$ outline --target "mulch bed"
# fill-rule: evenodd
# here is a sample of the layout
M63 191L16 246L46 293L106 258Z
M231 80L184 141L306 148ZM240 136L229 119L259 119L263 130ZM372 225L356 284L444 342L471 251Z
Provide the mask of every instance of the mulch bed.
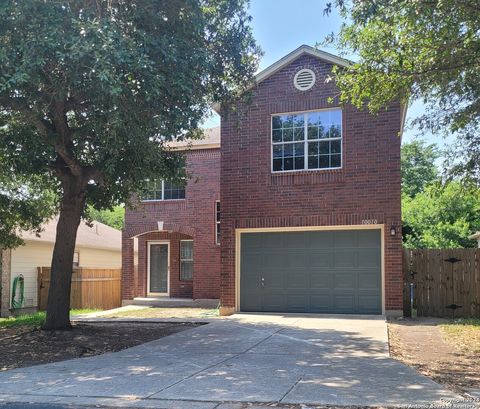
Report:
M72 330L64 331L45 331L27 326L0 328L0 371L16 368L48 363L118 351L127 348L167 336L200 325L193 323L116 323L82 323L74 324Z
M389 332L390 352L392 357L414 368L421 373L459 393L463 393L468 390L480 388L480 356L468 353L446 342L445 337L438 325L446 321L441 319L420 319L414 320L406 319L402 321L391 321L388 326Z

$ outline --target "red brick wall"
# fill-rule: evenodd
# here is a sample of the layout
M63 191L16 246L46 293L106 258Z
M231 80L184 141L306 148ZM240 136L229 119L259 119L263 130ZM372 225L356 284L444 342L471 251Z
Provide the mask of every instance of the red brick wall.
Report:
M338 106L338 91L333 83L324 81L331 71L332 66L315 58L304 55L258 85L254 90L250 105L240 106L236 112L224 112L222 116L221 197L222 206L221 301L223 307L234 307L235 301L235 228L354 225L361 224L363 219L376 219L378 223L385 225L385 284L386 310L402 310L402 262L400 190L400 136L401 110L399 104L374 116L348 105L343 109L343 168L339 170L327 170L271 174L271 114L321 109ZM314 87L304 93L293 88L293 77L300 68L309 68L315 71L317 79ZM392 237L389 230L392 225L397 226L397 235ZM327 103L330 97L334 98L333 104Z
M186 188L186 200L176 200L139 203L135 209L126 209L125 226L123 233L123 258L122 299L131 299L136 296L146 296L146 240L171 239L170 255L170 269L171 297L219 298L220 247L215 244L215 202L220 196L220 149L207 149L205 150L192 150L187 153L187 173L191 175ZM194 277L192 282L179 282L179 239L194 238ZM139 236L139 262L137 280L134 274L133 259L132 236ZM159 221L164 222L165 230L172 230L171 234L164 232L149 233L156 229ZM137 281L137 290L133 291Z

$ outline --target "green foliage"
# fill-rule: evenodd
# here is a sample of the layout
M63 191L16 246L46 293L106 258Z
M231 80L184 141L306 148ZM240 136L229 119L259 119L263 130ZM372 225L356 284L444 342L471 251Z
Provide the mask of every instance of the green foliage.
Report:
M29 314L24 314L7 318L0 318L0 328L14 327L21 326L25 326L40 327L45 320L46 313L42 311L37 312ZM94 309L70 309L70 315L73 316L83 314L92 313L98 311Z
M456 180L443 185L439 183L431 184L413 198L404 193L402 197L402 213L404 228L404 245L409 248L444 248L475 247L476 242L467 238L473 231L480 230L480 190L473 186L466 186Z
M0 318L0 328L14 327L21 326L25 326L40 327L43 323L45 319L45 312L38 312L36 313L20 315L15 317L4 318Z
M402 189L403 194L413 197L424 190L425 187L433 182L440 176L437 168L434 162L441 156L435 144L428 145L422 140L418 140L403 144L401 150Z
M143 189L147 178L183 178L183 156L164 147L169 140L199 135L198 126L214 102L226 103L241 93L250 82L255 71L260 53L252 36L246 0L98 0L5 0L0 3L0 158L9 165L0 167L0 224L2 245L19 244L10 234L17 228L35 228L50 212L50 200L62 211L75 204L100 210L128 202L133 195Z
M88 216L92 219L110 226L117 229L122 230L123 226L125 214L125 208L122 206L116 206L112 209L98 210L90 207L88 210Z
M457 133L460 143L456 157L450 164L455 173L472 176L480 182L480 31L480 8L477 0L372 0L348 2L344 0L335 0L333 6L339 7L346 21L337 37L332 35L330 39L345 53L358 56L358 62L345 69L335 69L335 78L341 90L341 100L362 107L367 106L370 111L376 112L399 101L406 105L408 99L425 101L427 113L418 119L419 126L436 132ZM331 9L332 3L328 3L327 12Z
M0 248L12 248L22 244L23 242L17 234L18 230L31 230L40 232L42 222L52 216L56 210L55 202L56 198L53 192L44 188L44 184L39 182L38 178L34 177L27 180L22 177L18 178L13 174L4 174L0 173Z

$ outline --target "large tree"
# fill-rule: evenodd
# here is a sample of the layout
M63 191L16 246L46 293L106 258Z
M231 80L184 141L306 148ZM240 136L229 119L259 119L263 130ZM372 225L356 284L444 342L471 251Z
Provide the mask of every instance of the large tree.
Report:
M45 184L40 180L33 178L25 179L21 177L17 178L15 174L8 172L8 177L5 177L7 173L0 173L0 250L6 248L14 248L24 243L18 233L22 230L30 230L39 233L43 222L54 214L56 210L56 197L53 191L45 189Z
M72 262L78 225L88 205L101 209L127 202L131 195L142 190L147 178L179 178L183 157L165 147L165 142L195 132L212 103L229 101L249 84L257 66L259 51L254 41L246 12L247 0L3 0L0 5L0 155L8 158L16 175L28 179L40 176L49 180L49 187L59 198L59 216L51 270L51 283L44 329L69 329L69 308Z
M427 144L424 140L416 139L410 142L402 144L401 151L402 192L408 196L413 197L424 190L424 188L439 178L439 172L435 162L440 156L440 152L435 144Z
M121 230L123 227L125 215L125 207L120 205L114 207L111 209L107 209L97 210L90 206L87 210L88 217L93 220L100 222L117 229Z
M455 172L472 176L480 182L480 9L478 0L370 0L358 1L336 0L327 4L327 13L335 6L339 7L346 21L338 35L330 37L343 52L354 57L358 61L346 69L337 69L335 73L336 80L341 92L341 99L376 112L394 101L421 100L426 104L426 113L418 119L419 126L437 132L456 133L459 139L459 149L451 167Z
M451 181L444 184L438 182L432 183L414 197L404 194L402 200L402 215L404 230L404 245L409 248L441 248L476 247L476 242L467 238L474 232L480 230L480 188L456 181Z

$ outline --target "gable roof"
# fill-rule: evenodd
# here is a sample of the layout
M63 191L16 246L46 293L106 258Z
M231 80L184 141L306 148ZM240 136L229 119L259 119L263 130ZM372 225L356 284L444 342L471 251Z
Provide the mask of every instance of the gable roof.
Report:
M309 55L330 63L344 67L348 67L353 64L353 62L335 55L315 48L307 45L303 44L265 69L255 75L253 86L265 80L304 54ZM409 104L404 103L401 108L402 112L401 113L400 136L403 135L408 105ZM212 109L220 115L221 108L220 104L214 104Z
M251 86L252 87L262 82L298 58L303 55L309 55L330 63L341 66L346 67L350 66L353 62L337 56L333 54L323 51L307 45L303 44L268 67L255 75L254 80ZM213 105L213 110L219 114L221 108L219 103Z
M255 82L258 84L271 76L304 54L309 55L333 64L345 67L351 66L352 62L329 53L304 44L288 54L265 69L255 75Z
M92 223L92 227L89 227L83 219L78 228L76 243L76 248L84 247L117 251L121 251L121 231L99 222L95 221ZM37 236L34 232L28 231L22 231L19 236L26 241L32 241L48 243L55 243L56 235L56 229L58 220L58 216L45 223L42 227L43 231Z
M209 128L204 130L204 138L200 139L194 139L179 141L172 141L168 143L169 147L175 150L194 149L207 149L220 148L220 139L221 137L220 126Z

